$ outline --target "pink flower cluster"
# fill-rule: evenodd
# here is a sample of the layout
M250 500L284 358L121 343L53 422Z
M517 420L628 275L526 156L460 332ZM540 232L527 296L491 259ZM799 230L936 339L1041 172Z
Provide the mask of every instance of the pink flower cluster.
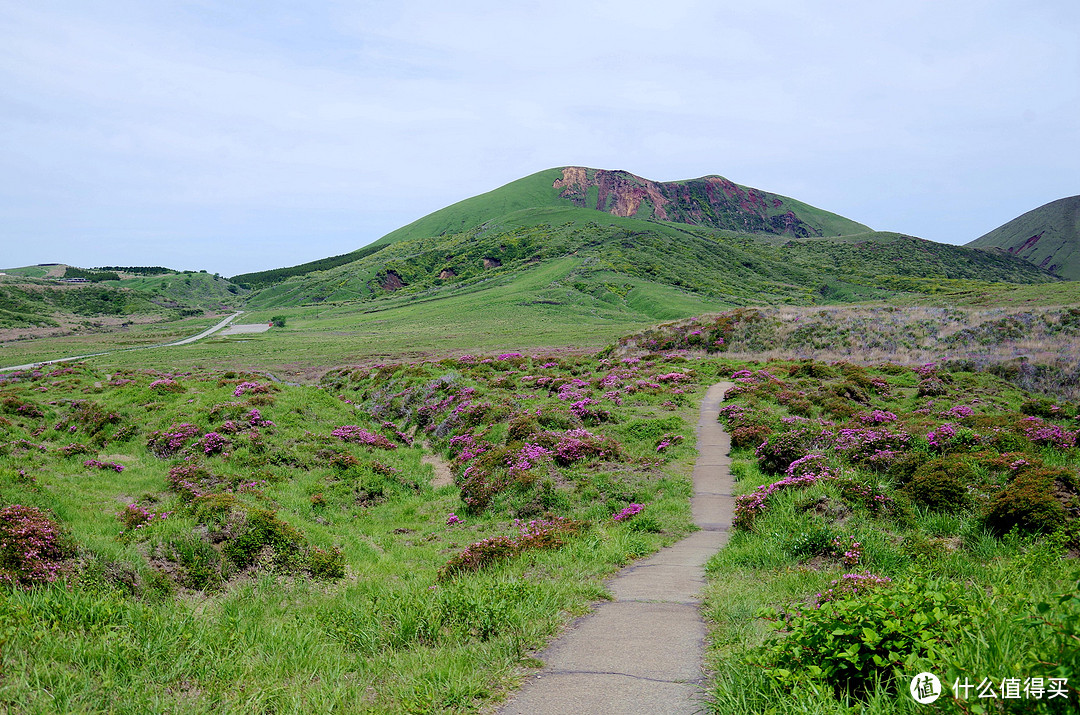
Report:
M1054 446L1060 449L1067 449L1077 444L1078 432L1066 430L1060 426L1046 423L1037 417L1029 417L1022 420L1025 424L1021 431L1036 445Z
M246 381L239 384L235 389L233 395L239 397L249 392L255 394L266 393L270 391L270 385L261 383L254 381Z
M663 452L669 447L677 444L683 441L684 437L681 435L673 433L665 433L660 439L655 450L658 452Z
M837 475L826 467L819 472L806 472L796 476L787 476L780 480L767 485L759 486L754 492L737 497L732 525L735 529L749 530L752 526L754 520L766 510L768 498L773 494L783 490L794 488L804 488L825 480L834 479Z
M331 434L345 442L359 443L378 448L390 450L396 449L396 445L382 435L378 435L368 431L356 425L345 425L334 429Z
M154 512L143 507L136 503L130 503L118 514L118 518L126 529L137 530L142 529L156 520L165 520L174 512ZM119 532L123 535L124 531Z
M878 409L874 409L870 414L863 414L858 416L858 419L865 424L877 425L894 422L898 420L897 415L891 412Z
M855 540L853 536L847 538L849 543L845 544L843 538L838 536L832 540L832 544L833 552L842 559L844 565L848 567L854 566L858 564L862 556L861 543Z
M157 456L162 458L170 456L178 452L193 438L200 433L199 429L191 423L174 424L170 427L170 431L154 431L148 438L148 448Z
M549 460L553 454L552 451L540 445L531 443L526 443L509 459L509 473L512 478L522 474L543 461Z
M115 462L107 462L109 463L102 462L96 459L90 459L83 462L85 467L104 469L110 469L121 473L125 468L122 464Z
M453 437L449 440L451 451L457 450L456 461L463 464L484 453L491 447L487 442L478 442L472 434L465 434Z
M613 521L622 521L630 518L639 513L644 509L644 505L636 503L632 503L612 516Z
M183 391L181 384L176 381L169 378L161 378L150 383L149 389L161 393L173 393Z
M957 431L956 425L949 423L945 423L936 429L930 432L926 436L927 440L931 446L940 449L945 449L956 435Z
M274 423L267 419L263 418L260 412L257 408L253 408L247 415L248 424L253 427L273 427Z
M462 520L454 513L452 512L447 516L446 523L449 527L456 524L462 523Z
M206 455L221 453L231 445L227 438L216 432L208 432L199 441L198 445Z

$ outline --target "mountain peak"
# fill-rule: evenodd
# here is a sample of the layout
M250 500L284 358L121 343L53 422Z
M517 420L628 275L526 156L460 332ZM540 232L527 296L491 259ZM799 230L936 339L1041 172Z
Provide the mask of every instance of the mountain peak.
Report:
M658 182L621 170L609 170L570 166L561 169L561 175L551 186L559 192L558 197L581 207L605 212L616 216L659 220L745 232L806 237L862 232L870 229L865 226L813 208L796 201L757 189L739 185L721 176L713 175L682 181Z

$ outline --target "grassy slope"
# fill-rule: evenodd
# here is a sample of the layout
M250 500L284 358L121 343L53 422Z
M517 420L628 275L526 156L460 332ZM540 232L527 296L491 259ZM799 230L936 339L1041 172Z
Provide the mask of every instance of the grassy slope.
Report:
M619 276L619 295L609 292L601 298L579 291L567 284L582 260L571 257L527 267L513 278L494 279L481 290L442 294L427 298L390 298L369 302L255 310L244 316L245 321L260 322L277 313L286 315L286 326L261 334L213 338L183 347L95 358L95 364L112 367L142 365L169 368L216 365L244 368L268 368L288 379L296 379L308 368L407 357L429 356L448 350L455 352L529 350L552 346L597 350L622 333L653 323L708 311L714 306L694 296L666 286Z
M157 304L188 310L220 310L237 307L242 304L244 291L234 284L219 276L201 272L189 272L129 278L116 281L104 281L106 285L127 288L148 296Z
M0 278L0 328L14 328L34 326L56 326L62 318L108 316L113 317L133 314L157 312L161 309L152 304L147 296L140 293L97 284L69 285L60 286L53 282L37 279L6 276Z
M1052 202L1026 213L967 244L973 248L989 249L996 248L1008 250L1034 264L1048 268L1054 266L1053 270L1057 275L1070 280L1080 279L1080 195ZM1025 248L1024 244L1041 233L1041 238Z
M403 241L411 241L456 234L482 232L568 220L587 221L617 225L627 225L618 217L602 212L574 207L566 200L559 198L559 192L551 185L563 176L561 168L553 168L527 176L488 192L461 201L427 215L384 236L372 244L354 252L292 267L235 276L233 280L259 288L293 277L320 271L328 271L354 261L358 261L384 246ZM866 226L788 197L761 192L770 201L775 198L784 201L783 211L793 210L808 224L826 234L837 235L868 231Z

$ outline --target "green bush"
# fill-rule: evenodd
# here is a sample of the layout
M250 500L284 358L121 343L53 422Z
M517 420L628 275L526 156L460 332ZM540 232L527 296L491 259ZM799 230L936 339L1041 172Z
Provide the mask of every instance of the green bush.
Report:
M918 467L904 488L904 493L916 504L934 511L953 513L959 511L967 504L968 494L964 478L964 464L954 459L932 459Z
M1024 469L1007 485L992 498L985 519L987 527L1000 536L1015 528L1027 533L1051 533L1064 526L1068 518L1065 507L1057 497L1057 493L1072 495L1072 502L1076 502L1076 475L1067 470L1050 468Z
M757 662L770 677L786 685L808 680L833 689L837 696L864 696L877 684L893 690L895 679L904 672L917 672L920 659L940 660L948 643L977 618L978 610L965 599L966 591L962 585L936 580L916 579L908 582L860 589L812 607L803 608L786 620L781 619L776 627L786 634L768 640L758 651ZM769 612L766 617L776 619L778 614Z
M276 565L286 567L295 565L304 538L295 528L279 519L274 512L262 509L253 508L241 513L235 522L229 525L232 532L223 550L224 555L240 568L244 568L255 563L263 549L269 547L272 551L272 558Z
M337 547L333 547L328 550L313 547L308 550L306 557L306 568L313 577L329 579L345 577L345 559L342 550Z

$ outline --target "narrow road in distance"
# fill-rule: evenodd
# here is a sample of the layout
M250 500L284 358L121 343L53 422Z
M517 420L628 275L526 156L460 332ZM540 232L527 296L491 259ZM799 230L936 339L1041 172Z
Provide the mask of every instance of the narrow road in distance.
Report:
M112 353L133 350L152 349L185 345L198 341L224 328L242 314L245 311L238 311L212 327L194 336L168 343L146 346L139 346L105 351L76 356L37 362L7 367L0 367L0 372L31 369L40 366L83 359L93 357L111 354Z

